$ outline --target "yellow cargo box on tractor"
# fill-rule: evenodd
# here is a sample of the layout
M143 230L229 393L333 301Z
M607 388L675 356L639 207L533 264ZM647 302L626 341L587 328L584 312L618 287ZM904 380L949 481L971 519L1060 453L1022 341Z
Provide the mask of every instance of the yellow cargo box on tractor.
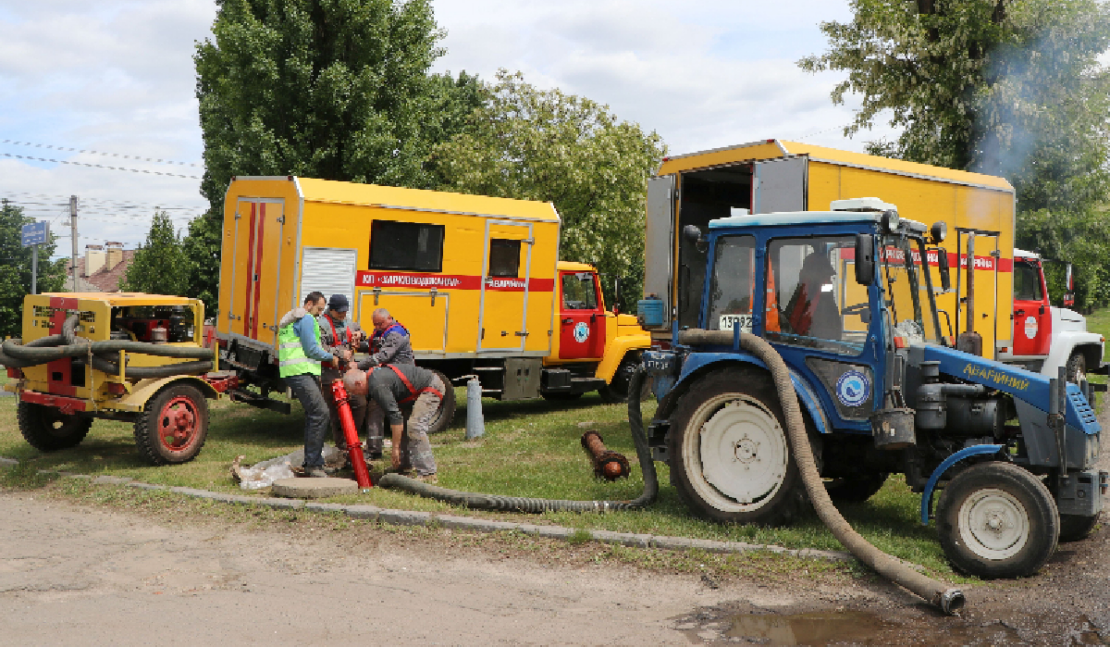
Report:
M89 432L94 418L133 422L135 440L141 455L154 464L187 462L198 454L206 440L208 417L206 398L214 398L237 385L234 374L219 372L215 349L203 347L201 340L205 306L197 299L136 293L57 293L25 296L23 312L22 338L5 341L0 352L0 361L16 381L4 387L18 395L18 424L25 439L40 451L55 451L79 445Z
M641 310L641 322L658 340L670 340L674 328L696 327L705 279L706 251L695 237L683 237L682 232L690 224L704 231L710 220L750 214L829 210L832 202L872 196L897 206L900 217L922 222L943 221L949 229L942 245L955 272L950 289L937 292L936 301L949 337L972 331L981 338L981 355L994 360L1014 347L1012 318L1015 193L1011 185L1002 178L787 141L769 139L736 146L666 158L655 176L649 180L646 241L645 298ZM939 286L939 258L930 258L934 286Z
M257 385L261 404L271 389L280 389L276 367L277 322L312 291L345 295L351 304L350 317L370 331L373 310L385 307L408 331L418 364L440 372L447 381L478 374L485 395L505 400L545 397L568 398L596 389L609 399L623 399L639 351L650 346L650 336L629 316L605 312L597 273L590 265L558 263L560 219L553 205L548 203L293 177L236 177L228 188L225 205L217 335L228 363L238 369L242 383ZM453 391L448 392L436 429L450 422L454 409Z

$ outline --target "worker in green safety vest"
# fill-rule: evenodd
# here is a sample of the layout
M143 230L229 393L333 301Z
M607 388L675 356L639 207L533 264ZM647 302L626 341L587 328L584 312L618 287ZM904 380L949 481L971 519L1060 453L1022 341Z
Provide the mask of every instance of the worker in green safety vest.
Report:
M303 468L306 475L313 477L326 477L322 453L325 437L329 424L329 411L320 389L321 364L326 361L338 368L341 357L327 352L320 345L321 336L316 317L323 311L326 303L323 293L313 291L305 299L303 307L294 309L285 314L279 322L279 375L301 403L305 413L305 440Z

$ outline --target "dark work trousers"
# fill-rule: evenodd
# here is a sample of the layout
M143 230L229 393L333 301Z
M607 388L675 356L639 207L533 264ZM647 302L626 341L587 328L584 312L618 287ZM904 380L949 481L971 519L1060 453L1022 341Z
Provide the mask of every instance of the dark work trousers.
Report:
M284 378L285 382L302 405L305 417L304 468L322 467L324 463L322 452L329 423L329 414L327 405L322 395L319 378L310 374L302 374Z

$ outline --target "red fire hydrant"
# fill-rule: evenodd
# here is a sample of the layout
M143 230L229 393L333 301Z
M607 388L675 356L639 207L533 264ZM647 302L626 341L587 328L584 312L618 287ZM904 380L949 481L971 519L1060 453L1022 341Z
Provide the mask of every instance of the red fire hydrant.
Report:
M362 489L367 489L373 487L363 453L361 444L358 439L358 435L350 409L348 395L341 379L332 383L333 396L339 416L339 421L343 431L349 454L351 464L354 470L357 484Z

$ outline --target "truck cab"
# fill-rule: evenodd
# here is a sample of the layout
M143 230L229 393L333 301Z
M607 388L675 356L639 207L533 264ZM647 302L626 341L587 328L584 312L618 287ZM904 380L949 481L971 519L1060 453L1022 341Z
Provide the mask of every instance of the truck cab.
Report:
M785 430L787 416L766 364L742 348L743 335L761 336L784 359L820 472L834 501L864 501L879 490L891 472L904 474L907 485L921 495L921 522L936 519L939 537L948 559L959 569L985 578L1030 575L1046 563L1059 541L1087 537L1097 521L1106 474L1096 471L1101 429L1081 387L956 349L944 323L952 314L937 308L931 263L943 284L948 282L944 223L932 226L900 218L895 206L864 198L832 205L832 211L771 213L714 219L705 230L689 229L683 235L706 253L705 281L696 326L672 326L673 348L643 353L660 404L647 432L655 459L668 462L678 493L701 515L721 522L787 524L802 514L806 496Z

